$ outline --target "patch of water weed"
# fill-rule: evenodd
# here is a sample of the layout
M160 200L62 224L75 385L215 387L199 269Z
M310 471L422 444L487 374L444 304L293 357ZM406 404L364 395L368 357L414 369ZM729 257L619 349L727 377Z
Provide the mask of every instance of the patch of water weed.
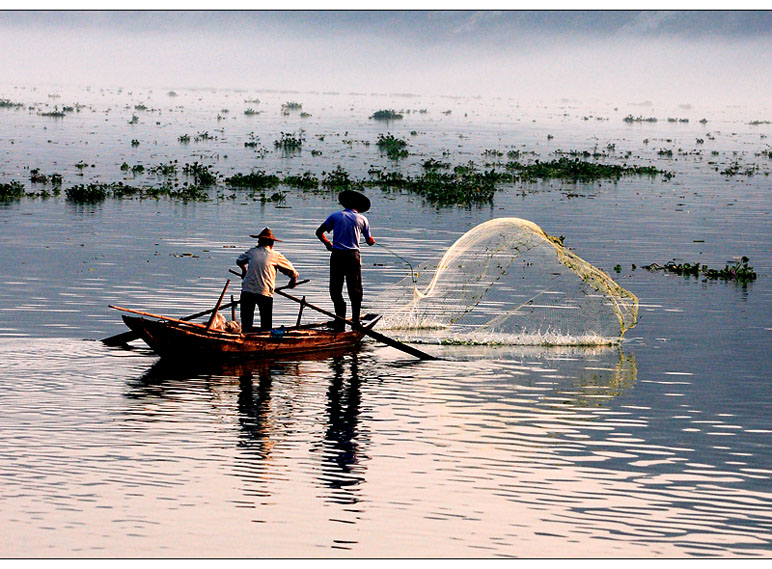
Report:
M759 171L759 167L756 165L745 166L741 165L737 160L720 172L725 176L732 176L739 175L752 176Z
M300 118L308 118L312 116L310 113L305 112L301 112L300 114Z
M439 161L433 158L430 158L422 163L422 167L426 170L430 170L449 169L451 165L449 162L445 162Z
M178 161L174 160L167 163L161 163L156 166L149 167L148 170L149 172L154 174L169 177L177 174L177 167Z
M302 104L297 102L290 101L281 105L281 110L282 114L286 115L293 111L297 111L302 110Z
M407 145L407 141L395 137L390 133L385 136L383 134L379 134L376 144L380 151L385 152L388 158L396 160L408 156Z
M168 97L175 97L179 95L175 92L176 91L171 90L166 93Z
M130 143L132 147L136 147L140 145L140 141L136 139L132 139Z
M197 133L193 140L196 142L215 140L218 138L214 136L213 136L208 133L208 131L205 131Z
M628 114L623 120L628 123L639 123L643 122L656 123L657 119L654 117L648 117L644 118L643 116L634 117L632 114Z
M15 181L4 183L0 183L0 200L4 200L17 199L25 195L24 185L21 182Z
M624 176L652 176L660 175L667 179L672 178L674 174L651 166L632 166L612 164L604 164L562 157L548 162L536 161L530 164L525 164L515 161L508 162L504 167L509 171L515 173L521 181L535 181L541 179L558 179L582 182L604 179L618 179Z
M331 172L328 173L322 172L322 186L327 189L332 190L339 190L348 189L355 186L360 185L360 184L351 179L347 171L339 165Z
M185 175L193 178L193 182L195 186L209 187L217 182L218 173L212 171L212 166L202 164L198 162L191 163L186 163L183 167L182 171Z
M0 99L0 108L7 108L16 109L23 108L25 104L21 103L16 103L8 99Z
M246 174L237 173L232 176L225 179L224 182L230 186L239 188L260 189L272 188L277 186L282 182L277 175L270 175L261 170L257 170Z
M274 146L284 151L292 152L293 151L300 150L304 141L304 132L302 129L298 134L281 132L279 139L274 141Z
M139 118L138 116L133 114L132 117L128 123L128 124L133 125L138 124L139 120Z
M473 164L469 162L469 166L456 166L452 172L442 172L435 170L427 171L417 178L410 179L405 187L408 191L422 196L435 205L469 205L490 203L496 190L496 185L503 177L492 170L479 172Z
M750 122L747 124L754 126L764 125L768 125L772 124L772 121L766 120L754 120Z
M261 111L258 111L251 108L249 108L244 111L244 115L249 116L255 116L261 114Z
M676 263L674 259L663 266L656 263L642 267L650 271L663 271L687 277L703 277L707 280L715 280L734 281L740 283L746 283L756 279L757 275L753 267L749 265L749 258L744 256L731 265L727 263L723 269L712 269L703 264L697 263Z
M108 191L109 185L105 184L80 184L64 190L68 200L77 203L94 203L104 201L108 196Z
M403 115L399 113L392 109L388 110L379 110L373 113L369 118L376 120L382 120L386 121L402 119Z
M121 171L130 171L134 174L141 174L145 172L145 167L140 164L136 164L132 166L125 162L123 162L120 167Z
M178 137L178 142L185 144L189 143L191 139L190 135L186 134L185 134Z
M30 171L30 181L34 184L45 184L50 183L55 186L59 186L63 183L63 178L61 174L55 173L50 175L46 175L41 173L39 168L35 168Z
M259 104L260 102L260 100L256 98L252 98L254 99L246 99L245 98L244 103L251 104Z
M53 118L61 118L65 116L64 112L59 110L57 105L55 106L53 111L44 112L38 113L40 117L41 116Z
M291 175L283 178L283 183L288 186L305 190L317 190L321 181L308 170L301 175Z
M404 188L408 186L410 179L406 177L400 172L391 171L387 172L376 168L370 168L367 173L371 176L371 179L365 182L366 185L371 186L375 186L383 189L400 188Z

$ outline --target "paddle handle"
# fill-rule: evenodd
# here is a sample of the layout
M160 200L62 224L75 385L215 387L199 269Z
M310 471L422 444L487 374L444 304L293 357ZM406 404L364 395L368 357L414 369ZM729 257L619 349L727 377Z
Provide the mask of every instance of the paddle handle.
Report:
M304 280L298 281L295 283L295 287L310 282L310 279L306 279ZM229 272L243 279L242 274L232 269L229 269ZM274 292L283 290L287 288L292 288L288 286L290 285L283 285L285 286L274 288Z
M274 289L278 294L335 319L342 321L348 324L354 329L359 331L385 344L423 360L435 360L439 358L418 349L383 335L359 324L307 302L286 293L278 289Z

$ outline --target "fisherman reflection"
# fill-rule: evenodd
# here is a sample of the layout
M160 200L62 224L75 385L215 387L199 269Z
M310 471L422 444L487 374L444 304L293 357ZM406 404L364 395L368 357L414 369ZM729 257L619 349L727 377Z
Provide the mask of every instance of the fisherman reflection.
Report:
M270 367L262 366L255 369L244 372L239 378L240 389L238 399L239 421L243 435L238 446L248 451L250 456L260 459L268 459L274 444L269 438L273 429L272 422L270 418L272 377ZM255 375L258 383L255 386Z
M359 373L359 363L356 354L351 354L349 358L341 357L334 358L331 362L333 377L327 392L328 397L327 410L328 421L323 444L322 454L323 458L322 468L324 484L334 491L328 497L330 501L342 504L353 504L359 501L355 488L364 480L362 462L366 458L361 451L362 436L359 421L361 398L361 385ZM350 361L350 373L346 373L345 361Z

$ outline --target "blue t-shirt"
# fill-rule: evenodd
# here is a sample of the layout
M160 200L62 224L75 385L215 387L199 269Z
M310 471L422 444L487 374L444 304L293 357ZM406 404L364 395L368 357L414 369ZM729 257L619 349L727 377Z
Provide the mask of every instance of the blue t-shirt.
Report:
M333 232L333 248L336 249L358 250L361 236L364 235L366 239L371 239L368 219L362 214L350 209L345 210L333 213L326 219L323 225L326 230Z

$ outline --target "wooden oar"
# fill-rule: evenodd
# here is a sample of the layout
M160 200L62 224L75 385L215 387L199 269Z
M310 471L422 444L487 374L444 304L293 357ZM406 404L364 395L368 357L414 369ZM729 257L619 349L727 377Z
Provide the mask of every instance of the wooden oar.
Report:
M212 314L207 324L206 329L209 330L211 329L218 313L227 289L230 283L230 279L228 279L216 304L212 312Z
M206 330L207 326L203 324L191 322L185 320L172 318L165 316L142 311L112 305L108 305L109 308L140 315L156 318L170 322L181 323L191 326L201 328Z
M383 335L348 319L345 319L331 312L325 310L310 303L301 300L278 289L274 291L288 299L302 304L321 313L338 320L340 320L348 324L354 329L359 331L385 344L421 359L430 360L436 360L438 358L413 347Z

